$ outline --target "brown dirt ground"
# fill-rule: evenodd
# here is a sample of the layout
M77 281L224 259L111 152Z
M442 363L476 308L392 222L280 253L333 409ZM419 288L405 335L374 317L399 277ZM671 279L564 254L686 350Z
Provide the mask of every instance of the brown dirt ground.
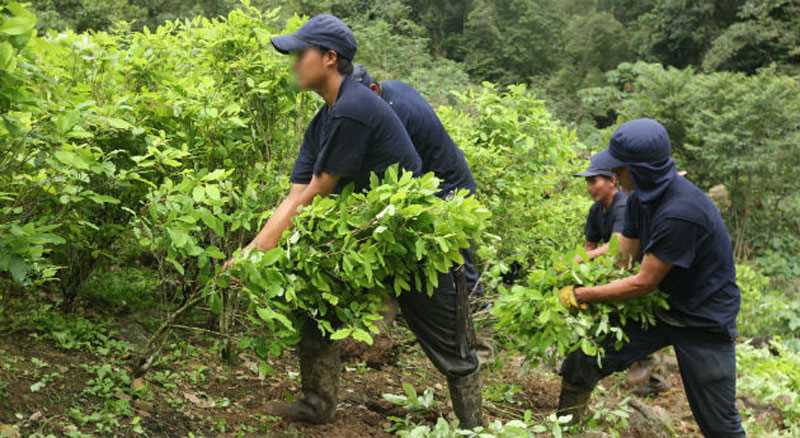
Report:
M345 360L337 418L333 424L318 426L287 423L263 414L267 403L276 400L291 400L299 386L296 358L289 353L270 363L274 371L267 377L259 375L256 358L249 352L241 353L233 365L223 364L214 352L213 343L207 336L189 331L176 332L175 340L180 340L163 361L143 378L131 384L140 391L118 395L130 402L134 417L140 417L145 436L134 433L129 425L132 417L120 418L120 425L111 436L185 437L189 435L223 437L231 436L335 438L390 437L388 416L403 416L404 412L381 399L384 393L401 394L403 382L412 383L420 393L426 388L434 388L438 409L417 421L434 421L438 415L451 417L445 379L436 372L406 330L399 328L387 336L379 336L371 349L358 344L345 344L342 349ZM0 335L0 432L14 426L22 437L38 432L61 436L75 428L69 414L70 408L79 407L87 411L102 405L102 401L84 392L91 374L80 365L113 363L124 366L123 358L100 357L86 352L61 350L53 342L28 332ZM489 419L518 419L528 409L538 418L545 418L556 409L560 379L550 370L528 368L520 357L504 355L484 368L485 386L513 384L518 388L511 401L485 400L485 413ZM667 352L663 367L670 384L668 392L638 401L668 414L675 436L690 437L700 436L689 410L672 354ZM606 389L594 397L611 408L632 395L624 383L624 376L611 376L601 384ZM39 392L31 392L30 386L52 371L60 373ZM641 429L633 426L621 431L623 437L645 437ZM34 365L32 357L47 362L46 368ZM80 426L81 432L96 433L92 426ZM173 378L163 378L171 371Z

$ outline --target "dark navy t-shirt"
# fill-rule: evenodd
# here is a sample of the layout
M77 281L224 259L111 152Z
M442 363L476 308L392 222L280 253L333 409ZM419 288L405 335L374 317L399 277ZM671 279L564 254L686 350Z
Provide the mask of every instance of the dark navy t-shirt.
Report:
M391 106L402 122L422 160L422 173L433 172L442 182L440 186L443 197L458 189L466 189L474 193L476 186L474 179L463 153L452 140L433 109L417 90L399 81L393 80L381 81L382 97Z
M717 209L705 193L683 177L678 176L674 179L661 197L655 202L647 204L641 202L635 191L628 199L624 236L640 240L643 254L650 253L673 266L658 288L669 295L670 310L662 313L662 319L671 324L699 327L726 334L732 337L736 336L736 318L740 305L740 292L736 283L732 246L724 223Z
M302 145L291 176L292 183L308 184L313 176L325 172L340 177L337 192L350 183L354 183L357 191L369 189L370 174L374 172L381 176L388 167L397 163L404 169L412 171L417 175L421 174L421 161L401 121L389 105L370 90L346 77L342 82L336 102L331 108L325 105L320 109L307 128Z
M613 233L622 233L624 228L625 212L627 197L623 192L619 191L614 196L610 207L606 209L602 202L595 202L590 209L587 219L585 229L585 237L587 242L602 243L609 242Z

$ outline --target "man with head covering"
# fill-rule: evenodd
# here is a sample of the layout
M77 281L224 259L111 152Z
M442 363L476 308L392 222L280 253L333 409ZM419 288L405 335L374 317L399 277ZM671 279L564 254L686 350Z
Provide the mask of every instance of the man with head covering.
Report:
M384 100L395 112L403 124L422 161L422 173L433 172L440 181L440 197L445 198L457 190L463 189L475 194L476 184L463 152L453 141L432 107L418 91L409 85L397 80L387 80L379 82L372 77L365 66L361 64L355 64L352 79L367 87ZM474 257L471 250L465 250L464 254L465 260L464 269L469 289L477 296L483 295L479 279L479 274L473 263Z
M576 422L584 415L592 390L600 379L614 372L624 370L633 363L666 346L674 347L690 407L703 434L709 437L745 437L736 403L736 374L735 355L736 319L740 304L740 292L736 284L735 269L730 239L718 210L705 193L677 173L671 154L671 145L665 128L653 119L640 119L623 124L613 135L606 150L597 157L604 167L613 168L623 186L631 189L620 247L622 253L628 260L642 258L638 273L605 285L567 289L561 298L562 304L577 311L593 302L626 300L652 292L657 288L668 295L669 310L660 312L655 326L645 330L635 323L623 328L629 340L619 351L609 342L601 365L578 350L567 357L561 367L562 383L559 410L560 415L571 414Z
M360 64L355 64L352 79L368 88L383 99L395 112L405 127L422 161L422 173L433 172L440 181L440 197L445 198L455 191L463 189L475 194L476 184L463 152L455 143L436 114L433 108L418 91L409 85L397 80L387 80L379 82L370 75L366 67ZM471 249L462 251L464 258L463 270L467 285L473 297L480 297L483 293L480 276L474 262L474 255ZM490 338L479 335L476 339L476 346L481 362L489 362L494 356ZM396 308L388 311L385 315L397 314ZM391 323L391 319L385 318L386 323ZM394 303L390 302L388 307L392 307Z
M388 167L394 164L420 175L421 161L403 125L389 105L373 93L350 78L357 45L352 32L339 18L324 14L313 17L294 34L272 38L272 44L278 52L295 54L294 71L300 88L317 92L325 103L309 124L291 176L292 186L290 192L246 250L265 250L275 247L300 206L307 205L316 197L338 192L346 185L353 184L356 190L367 190L372 172L381 176ZM447 378L454 410L463 428L474 428L482 423L478 356L469 340L473 338L470 324L457 317L458 310L465 306L466 294L457 293L453 273L441 274L433 296L417 291L403 294L399 299L409 326L434 364ZM339 345L320 332L316 324L308 321L302 329L299 350L302 396L295 403L272 403L268 413L296 421L327 423L334 419L338 400L338 384L341 368Z
M591 158L589 168L575 175L586 180L587 190L594 202L589 211L584 228L585 238L584 247L589 258L593 259L607 253L609 248L609 243L612 237L621 238L624 227L627 197L626 193L619 189L617 177L611 168L605 167L601 154L597 154ZM655 372L656 362L654 356L649 356L631 365L627 375L627 380L630 386L634 387L634 393L640 395L656 394L665 391L668 387L664 378ZM576 261L582 262L581 256L577 256Z

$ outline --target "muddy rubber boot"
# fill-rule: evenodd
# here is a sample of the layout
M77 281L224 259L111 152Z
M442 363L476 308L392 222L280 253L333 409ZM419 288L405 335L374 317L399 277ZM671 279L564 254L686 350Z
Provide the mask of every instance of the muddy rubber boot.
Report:
M476 371L464 377L450 378L447 379L452 403L453 410L459 421L459 427L462 429L472 429L476 427L484 425L481 410L482 401L480 371Z
M568 424L575 424L581 422L584 418L590 398L592 390L572 385L562 381L561 389L557 414L559 417L573 415Z
M303 330L303 336L298 347L299 352L302 395L300 399L292 403L279 402L271 404L267 409L268 414L278 416L290 421L323 424L332 422L334 418L338 401L338 385L341 369L341 363L339 345L322 337L313 323L308 323L312 328Z

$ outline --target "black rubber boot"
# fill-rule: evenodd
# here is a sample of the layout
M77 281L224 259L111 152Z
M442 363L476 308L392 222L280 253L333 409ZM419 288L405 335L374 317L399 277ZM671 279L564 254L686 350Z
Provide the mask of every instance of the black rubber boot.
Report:
M290 421L305 422L317 424L323 424L332 422L334 418L338 401L338 385L341 369L341 363L339 345L323 337L319 332L314 322L310 322L305 325L302 338L298 348L299 352L302 395L300 399L292 403L273 403L267 410L268 414L282 417Z
M561 390L557 414L559 417L573 415L569 424L575 424L580 422L584 419L592 390L572 385L562 381Z
M462 429L472 429L476 427L484 425L481 410L482 401L480 371L476 371L464 377L448 378L448 383L452 404L453 410L459 421L459 427Z

